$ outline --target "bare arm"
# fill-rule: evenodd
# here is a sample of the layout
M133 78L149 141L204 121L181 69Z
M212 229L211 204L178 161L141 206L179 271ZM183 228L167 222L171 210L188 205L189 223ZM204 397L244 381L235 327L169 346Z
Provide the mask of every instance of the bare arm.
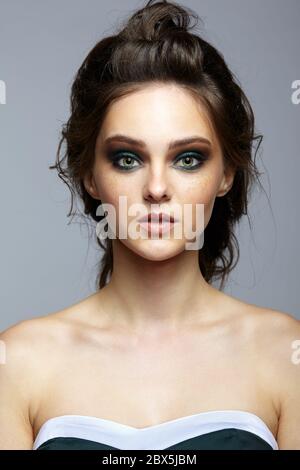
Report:
M280 450L300 450L300 321L295 319L288 321L286 328L282 327L282 338L280 341L279 362L280 360L281 377L278 377L281 393L281 408L277 438L278 444Z
M28 327L22 322L4 331L0 336L2 351L5 350L5 363L2 353L2 359L0 362L0 450L6 450L19 449L28 450L32 449L33 443L33 433L30 420L29 399L31 386L30 369L30 339L26 334Z

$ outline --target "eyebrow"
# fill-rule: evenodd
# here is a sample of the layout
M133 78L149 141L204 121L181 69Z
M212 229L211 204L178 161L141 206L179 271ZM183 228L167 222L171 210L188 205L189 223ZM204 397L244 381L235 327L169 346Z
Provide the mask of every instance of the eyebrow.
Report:
M204 143L211 146L211 142L207 139L203 137L199 136L192 136L181 139L170 141L168 149L171 150L180 146L189 144L194 143ZM121 134L116 134L107 138L104 142L106 144L111 143L109 142L117 141L126 143L144 148L146 147L146 143L144 141L140 140Z

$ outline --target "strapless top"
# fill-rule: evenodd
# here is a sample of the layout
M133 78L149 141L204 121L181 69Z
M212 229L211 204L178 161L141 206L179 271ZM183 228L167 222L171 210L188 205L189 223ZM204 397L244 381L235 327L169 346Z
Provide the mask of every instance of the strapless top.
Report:
M249 450L279 450L278 445L272 432L261 418L250 412L238 410L218 410L199 413L164 422L160 424L141 428L137 428L109 420L96 417L72 414L53 417L47 420L41 427L34 441L33 450L83 450L88 449L101 450L160 450L167 449L190 450L219 449L238 450L242 449Z

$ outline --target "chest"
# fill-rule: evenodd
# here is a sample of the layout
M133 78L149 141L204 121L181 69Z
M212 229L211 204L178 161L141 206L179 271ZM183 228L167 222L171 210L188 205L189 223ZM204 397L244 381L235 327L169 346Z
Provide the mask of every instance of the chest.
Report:
M156 345L124 344L109 348L88 346L75 349L68 355L60 354L60 361L53 365L53 374L50 374L41 397L35 421L36 430L48 419L54 416L70 414L93 416L139 428L145 427L210 410L238 409L252 411L263 417L271 429L276 433L276 417L270 398L264 386L259 381L252 363L253 357L247 348L235 348L232 341L228 347L220 340L213 344L207 341L200 343L182 340L178 343Z

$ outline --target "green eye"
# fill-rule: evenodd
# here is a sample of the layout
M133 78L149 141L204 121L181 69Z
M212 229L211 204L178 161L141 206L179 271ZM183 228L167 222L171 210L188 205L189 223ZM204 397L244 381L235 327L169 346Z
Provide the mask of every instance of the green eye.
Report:
M186 156L181 158L177 161L181 161L185 163L183 166L186 168L188 168L193 167L192 162L194 157L188 156Z
M139 166L139 164L137 165L133 165L134 162L139 162L139 158L138 160L132 153L125 151L120 151L122 150L108 154L108 158L112 161L113 166L120 170L125 171L129 171ZM124 162L121 165L120 162Z
M201 154L197 152L198 153L192 152L188 152L183 156L179 158L176 162L183 161L186 163L178 168L180 168L184 170L193 170L199 168L203 163L205 159L204 155ZM192 165L193 160L197 162L196 164Z
M130 152L120 150L112 153L109 157L115 167L123 171L129 171L140 166L141 160L135 156ZM199 152L190 151L184 154L175 161L176 164L180 161L184 161L184 165L175 165L182 170L187 171L192 171L198 169L203 163L207 158L205 155ZM193 161L196 161L196 164L193 164ZM138 164L134 165L135 161ZM119 162L123 162L122 164Z
M117 166L126 170L130 170L131 169L135 167L131 165L135 162L137 160L131 156L125 156L127 157L122 157L117 160ZM122 165L120 165L119 162L122 161L125 163Z

